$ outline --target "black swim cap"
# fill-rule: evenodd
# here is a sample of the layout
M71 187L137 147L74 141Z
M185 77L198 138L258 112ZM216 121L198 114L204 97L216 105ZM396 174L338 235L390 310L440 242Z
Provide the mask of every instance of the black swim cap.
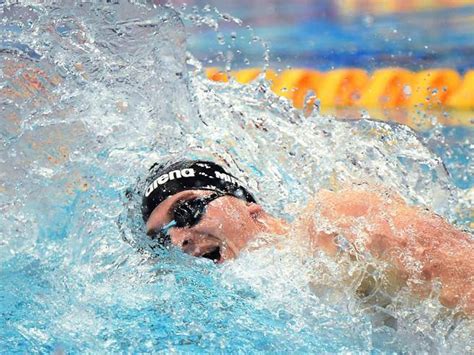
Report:
M142 205L142 213L144 221L146 222L155 208L168 197L182 191L189 190L209 190L231 195L249 202L255 202L254 197L248 192L243 183L227 172L220 166L215 163L207 161L181 161L166 166L155 164L150 168L150 173L146 180L146 188L143 194Z

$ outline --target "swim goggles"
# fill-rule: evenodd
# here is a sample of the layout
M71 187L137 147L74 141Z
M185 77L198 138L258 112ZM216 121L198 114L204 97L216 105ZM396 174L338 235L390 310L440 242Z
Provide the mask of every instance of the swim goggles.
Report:
M165 245L169 245L171 241L169 234L169 230L174 227L181 228L189 228L195 226L202 218L205 212L207 205L216 199L226 195L221 193L214 193L205 197L199 197L180 201L176 204L174 206L171 212L172 221L162 227L159 232L152 239L158 239L159 243Z

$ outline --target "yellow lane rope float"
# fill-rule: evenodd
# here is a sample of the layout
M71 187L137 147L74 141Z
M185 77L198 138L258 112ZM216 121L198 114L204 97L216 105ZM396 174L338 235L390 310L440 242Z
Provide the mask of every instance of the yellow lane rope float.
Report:
M474 70L467 71L463 77L457 71L447 68L440 68L414 72L401 68L385 68L376 70L370 75L365 70L354 68L346 68L324 72L308 69L290 69L277 73L268 69L264 76L271 82L271 89L278 95L283 96L292 101L294 106L298 108L303 108L305 99L312 91L320 101L321 111L326 112L348 108L367 109L370 113L382 110L384 116L391 112L397 112L399 117L400 111L412 112L417 111L429 115L435 112L442 112L446 124L453 124L472 125L474 117ZM261 70L256 68L250 68L229 73L235 80L241 83L249 83L255 79L261 74ZM209 68L205 70L209 79L224 82L228 81L228 74L216 68ZM446 119L449 112L454 113L452 119Z
M335 4L340 14L345 14L349 15L361 12L378 15L379 14L402 13L420 11L449 8L454 8L474 5L474 0L406 0L402 1L398 0L386 0L382 1L378 0L345 0L343 1L335 1Z

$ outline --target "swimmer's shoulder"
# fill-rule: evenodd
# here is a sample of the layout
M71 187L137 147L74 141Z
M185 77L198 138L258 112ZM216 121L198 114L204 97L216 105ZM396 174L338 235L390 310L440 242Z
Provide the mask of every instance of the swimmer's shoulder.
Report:
M315 195L315 205L319 207L322 215L331 218L353 217L354 218L377 214L387 210L388 206L402 206L406 204L402 197L397 193L378 185L362 184L356 185L347 185L334 190L322 189Z

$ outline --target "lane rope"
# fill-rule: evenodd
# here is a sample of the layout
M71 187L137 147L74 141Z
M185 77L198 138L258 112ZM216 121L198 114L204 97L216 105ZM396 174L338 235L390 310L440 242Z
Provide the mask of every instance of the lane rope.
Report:
M322 109L332 107L350 107L390 109L395 108L411 108L416 107L428 109L437 109L452 108L462 110L474 110L474 70L469 70L462 77L457 71L447 68L432 69L414 72L401 68L385 68L376 70L370 74L366 70L355 68L345 68L324 72L308 69L293 69L285 70L279 73L269 70L265 73L265 78L271 82L271 88L276 94L290 99L296 108L304 108L304 99L311 90L320 101ZM236 81L244 84L253 81L261 74L261 70L256 68L250 68L229 73ZM215 81L228 82L228 75L217 68L207 68L206 73L208 78Z

